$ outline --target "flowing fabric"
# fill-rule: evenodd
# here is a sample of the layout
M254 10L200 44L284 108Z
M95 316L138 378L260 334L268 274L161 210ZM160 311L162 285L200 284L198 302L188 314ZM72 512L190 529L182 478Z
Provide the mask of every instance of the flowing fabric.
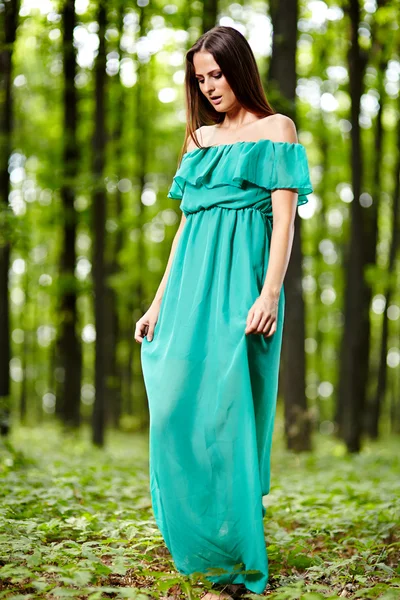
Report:
M285 299L283 286L279 297L276 332L268 338L258 334L245 334L247 314L262 290L267 270L272 229L271 190L288 187L298 191L297 205L306 203L312 191L305 148L300 144L263 139L255 142L239 142L191 150L184 155L167 196L178 200L187 219L177 244L152 341L144 337L141 346L141 359L150 412L149 452L150 458L150 487L154 517L177 568L182 574L202 573L211 581L219 583L243 583L251 592L262 593L268 581L268 563L263 520L265 513L262 497L270 491L270 458L277 394Z

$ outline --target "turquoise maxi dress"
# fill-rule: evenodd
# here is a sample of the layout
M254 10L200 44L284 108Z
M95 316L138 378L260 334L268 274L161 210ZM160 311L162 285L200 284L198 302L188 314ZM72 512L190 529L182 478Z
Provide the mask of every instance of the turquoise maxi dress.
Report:
M300 144L263 139L193 149L184 155L167 196L181 201L179 206L187 219L177 244L152 341L144 337L141 346L142 370L149 404L150 422L149 443L150 487L154 516L177 569L182 574L202 573L213 583L244 583L251 592L263 593L268 580L268 562L263 522L265 511L261 498L270 491L270 456L275 414L285 301L283 286L279 300L276 332L268 339L258 334L244 334L249 310L261 292L268 264L272 225L271 191L282 187L298 190L298 205L306 203L312 191L305 148Z

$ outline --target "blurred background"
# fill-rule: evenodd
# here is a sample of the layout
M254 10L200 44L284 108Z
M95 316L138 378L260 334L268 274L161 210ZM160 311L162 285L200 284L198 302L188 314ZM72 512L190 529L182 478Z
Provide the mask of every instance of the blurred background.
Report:
M135 323L149 307L162 277L181 214L178 201L167 198L185 133L184 72L186 52L202 33L217 25L235 26L246 36L256 56L266 94L275 111L291 116L306 150L314 192L297 213L293 249L284 284L286 304L277 416L273 443L271 493L262 499L268 511L264 522L270 573L266 594L275 600L320 600L337 597L391 600L400 599L400 255L400 59L399 0L283 0L231 2L224 0L0 0L0 567L0 598L40 598L196 600L204 590L197 577L178 574L153 518L148 472L149 414L140 361L140 346L134 339Z
M134 341L134 325L150 305L163 274L180 217L179 202L165 197L175 172L185 130L184 81L185 53L201 34L216 25L234 26L246 36L256 56L266 93L274 109L295 119L300 142L306 147L314 190L307 205L299 207L291 263L285 280L286 310L278 405L279 430L289 450L311 450L313 434L340 439L349 452L359 452L364 440L400 434L400 287L399 232L400 120L399 1L389 0L231 2L212 0L161 2L108 0L1 0L0 5L0 354L1 429L4 436L21 424L28 427L58 422L67 430L88 426L93 444L103 447L107 429L141 433L148 429L148 410L140 363L140 345Z

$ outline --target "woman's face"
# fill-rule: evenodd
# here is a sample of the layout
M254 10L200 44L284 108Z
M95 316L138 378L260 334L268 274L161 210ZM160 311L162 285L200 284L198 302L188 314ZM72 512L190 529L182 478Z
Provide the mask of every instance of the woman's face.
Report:
M195 71L195 76L198 82L200 90L217 112L226 112L232 109L238 102L232 90L215 60L212 54L206 51L199 51L194 54L193 59L193 63Z

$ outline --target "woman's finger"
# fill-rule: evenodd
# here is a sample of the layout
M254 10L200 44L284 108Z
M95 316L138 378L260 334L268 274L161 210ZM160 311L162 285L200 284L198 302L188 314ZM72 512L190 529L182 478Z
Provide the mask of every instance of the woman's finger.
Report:
M272 316L267 313L262 316L262 317L257 328L257 333L263 333L263 331L266 326L266 325L271 317Z
M270 329L268 332L268 328L266 333L264 333L264 337L269 337L273 335L275 333L276 329L276 320L275 320L269 325Z
M148 329L147 335L147 339L148 341L152 341L154 334L155 324L151 324Z
M258 324L260 317L260 315L255 311L253 311L252 316L252 317L249 321L248 325L247 325L245 333L251 332L254 331Z
M250 309L250 310L247 316L246 323L245 333L247 333L248 329L249 329L253 318L253 313L254 315L253 309Z
M138 343L141 343L146 333L147 324L142 322L139 320L136 324L134 338Z

